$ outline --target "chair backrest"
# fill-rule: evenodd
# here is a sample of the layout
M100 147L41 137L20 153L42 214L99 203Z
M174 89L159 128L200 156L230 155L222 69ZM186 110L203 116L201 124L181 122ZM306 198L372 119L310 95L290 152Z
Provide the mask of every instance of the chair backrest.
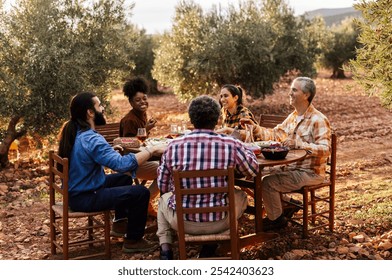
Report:
M326 173L329 174L330 180L333 185L333 189L334 188L336 176L336 160L337 140L337 136L335 132L334 131L331 135L331 153L328 159L327 164L327 168Z
M68 175L69 166L68 162L68 158L63 158L58 155L53 151L49 151L49 184L50 204L51 206L56 204L56 193L62 196L61 203L62 201L63 206L64 220L68 217Z
M114 139L118 137L119 137L120 123L118 122L114 123L111 123L95 127L95 130L99 133L106 139L109 144L112 144Z
M173 172L174 180L174 191L176 202L176 207L178 230L178 238L180 254L182 249L184 256L185 254L185 240L184 217L185 214L196 214L200 213L223 212L229 213L230 227L230 237L232 258L239 258L238 241L238 222L236 218L235 211L234 182L234 167L230 167L227 169L213 169L205 170L183 171L176 170ZM213 194L216 193L227 193L227 205L223 206L212 207L186 208L182 207L183 196L189 195L208 194ZM207 177L227 177L227 184L224 186L220 186L197 188L191 188L185 187L182 183L184 178L204 178Z
M273 128L277 125L283 122L287 117L288 116L282 115L263 114L260 115L259 125L263 127L269 128Z

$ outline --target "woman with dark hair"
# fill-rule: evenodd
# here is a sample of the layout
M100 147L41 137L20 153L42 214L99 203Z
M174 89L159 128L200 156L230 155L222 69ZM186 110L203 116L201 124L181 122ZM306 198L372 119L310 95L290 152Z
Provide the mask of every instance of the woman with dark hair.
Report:
M138 128L146 128L147 134L149 133L151 129L155 127L156 120L152 118L148 119L147 114L147 110L149 105L148 101L148 97L149 87L147 81L142 77L136 77L126 81L123 87L124 96L126 96L132 108L120 121L120 137L136 137Z
M121 137L135 137L137 134L138 128L146 128L147 136L151 129L155 127L156 120L152 118L148 119L147 114L147 110L149 105L148 98L149 87L147 81L142 77L136 77L126 81L123 87L123 94L127 97L132 109L121 119L119 135ZM156 180L157 176L157 169L159 165L158 161L148 161L139 166L136 172L136 177L141 180L152 181L149 188L151 200L155 198L159 193ZM149 215L156 217L156 211L150 202L148 210Z
M115 209L115 218L113 222L112 234L118 236L124 236L123 252L136 252L152 250L157 246L143 238L147 217L147 208L150 195L147 189L140 185L132 185L132 176L125 174L129 172L134 175L137 168L155 154L161 154L166 148L162 145L144 149L135 155L131 153L123 156L116 152L100 134L95 131L95 126L105 124L104 109L96 95L88 92L83 92L73 97L70 105L71 119L64 124L60 134L59 156L69 158L69 205L73 211L91 212L111 209ZM107 167L118 172L114 174L106 175L103 167Z
M258 123L255 118L252 112L248 108L243 105L243 91L241 87L230 84L227 84L221 87L219 102L221 106L221 121L222 129L218 129L217 132L223 133L227 130L224 128L236 128L240 130L244 130L246 128L241 125L240 120L242 118L246 118L251 120L255 123ZM243 139L245 137L245 132L241 133Z

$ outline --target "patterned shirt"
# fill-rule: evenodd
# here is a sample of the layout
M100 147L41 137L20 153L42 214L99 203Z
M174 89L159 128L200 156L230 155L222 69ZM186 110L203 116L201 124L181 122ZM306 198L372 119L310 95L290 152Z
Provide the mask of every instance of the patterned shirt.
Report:
M173 170L193 170L216 169L225 169L231 166L235 167L236 171L246 176L256 176L258 169L257 159L253 152L245 147L243 143L229 136L215 133L211 130L201 129L195 129L194 131L181 137L174 139L168 146L161 159L161 163L158 169L158 185L162 193L174 192ZM183 198L183 208L191 208L203 206L219 206L226 205L226 196L218 192L218 194L198 195L190 195ZM225 213L219 212L214 213L192 214L186 215L185 219L191 221L204 222L221 220L225 217ZM205 185L223 184L226 185L224 177L210 177L212 178L195 179L186 185L190 188L201 188ZM169 199L169 207L175 210L175 199L173 194Z
M260 140L272 140L281 142L290 137L295 137L296 143L296 148L300 148L308 151L309 155L302 161L290 164L286 167L288 170L297 169L311 169L317 174L324 176L325 174L326 163L327 159L330 154L331 144L331 128L328 119L312 105L310 105L302 117L295 111L290 114L283 122L272 129L256 126L253 132L255 139Z
M139 112L132 109L121 119L120 123L120 127L119 136L122 137L134 137L138 134L137 133L138 128L145 128L147 123L147 116L146 112Z
M228 127L232 128L239 127L241 118L247 118L251 119L254 123L258 124L253 114L248 108L241 105L237 106L237 111L233 114L232 114L226 109L222 107L221 111L221 115L222 127Z

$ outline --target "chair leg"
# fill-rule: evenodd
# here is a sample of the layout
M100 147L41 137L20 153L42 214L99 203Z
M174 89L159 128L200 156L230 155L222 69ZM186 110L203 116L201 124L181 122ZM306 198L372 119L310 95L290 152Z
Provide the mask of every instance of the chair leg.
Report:
M108 259L112 258L111 257L110 242L110 211L106 211L104 215L105 231L105 254Z
M303 192L303 234L303 238L307 238L308 236L308 222L309 200L308 202L309 196L308 192L304 187Z
M51 208L50 213L50 232L51 250L51 254L54 255L56 254L56 247L54 243L56 242L56 229L54 225L56 219L55 218L55 214L53 210Z
M335 207L334 192L334 186L331 184L329 188L329 196L330 194L329 203L329 228L332 233L334 230L334 211Z
M178 242L179 258L181 260L185 260L187 259L186 254L186 248L185 241L179 239Z
M316 217L312 215L316 214L316 203L315 194L315 190L310 190L310 194L311 200L310 199L311 206L311 210L312 218L311 218L313 226L316 222Z
M63 254L64 260L68 260L69 256L69 223L68 219L63 216L63 232L62 230L63 238Z

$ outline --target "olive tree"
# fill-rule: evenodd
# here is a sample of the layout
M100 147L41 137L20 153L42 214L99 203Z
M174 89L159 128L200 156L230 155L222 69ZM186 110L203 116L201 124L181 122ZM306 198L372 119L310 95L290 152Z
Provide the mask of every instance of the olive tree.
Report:
M251 95L258 97L272 92L273 84L279 81L280 77L290 70L298 70L307 75L315 73L314 62L319 48L311 29L312 23L302 18L296 18L291 10L283 0L249 0L239 2L238 7L230 4L227 10L222 10L215 6L206 14L200 6L191 1L181 1L176 8L176 13L173 24L172 31L164 34L159 46L155 51L156 58L154 64L153 75L156 79L173 88L175 93L182 98L188 98L204 93L209 93L212 89L225 83L239 84Z
M358 41L359 30L356 25L352 18L347 18L338 25L333 25L329 30L329 40L324 41L323 53L320 58L319 62L321 66L332 70L331 78L343 79L346 78L343 67L350 59L354 59L356 55L356 49L360 47L360 43Z
M135 48L127 38L132 29L126 20L123 0L95 1L91 6L91 1L47 0L18 0L14 8L7 12L2 11L3 15L0 20L0 113L2 124L6 128L2 136L0 147L0 166L5 166L8 162L8 150L12 141L23 135L28 131L45 135L56 133L64 120L68 117L68 106L71 96L82 90L88 90L95 91L105 101L112 81L118 77L120 73L129 72L133 66L131 55Z
M382 104L387 108L392 109L392 66L391 62L392 58L392 4L390 0L364 1L363 0L359 3L353 6L362 12L363 20L357 20L360 30L359 41L363 46L356 50L357 56L355 60L350 60L349 69L353 72L355 80L364 87L369 94L379 94Z

